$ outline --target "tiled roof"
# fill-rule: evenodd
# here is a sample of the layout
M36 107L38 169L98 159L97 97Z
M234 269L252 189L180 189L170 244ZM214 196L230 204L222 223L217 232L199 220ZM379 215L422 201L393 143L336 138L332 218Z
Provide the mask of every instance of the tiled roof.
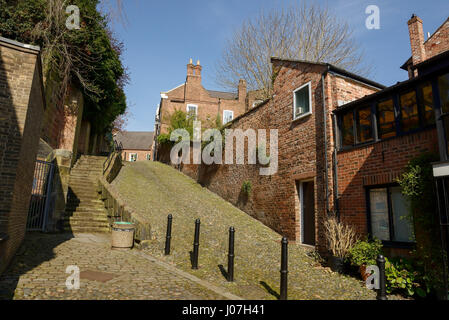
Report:
M123 149L140 150L147 150L151 149L153 141L154 132L118 132L114 138L118 143L122 142Z
M211 90L207 90L207 91L211 97L217 98L221 99L232 100L238 99L238 94L236 93L228 92L224 92Z

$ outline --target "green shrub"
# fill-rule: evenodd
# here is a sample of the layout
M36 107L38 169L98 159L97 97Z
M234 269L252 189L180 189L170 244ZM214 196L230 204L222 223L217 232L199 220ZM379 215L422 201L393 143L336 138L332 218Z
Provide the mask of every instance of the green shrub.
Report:
M385 258L386 262L385 266L385 270L387 293L399 292L409 296L414 296L415 294L421 297L425 297L429 292L429 288L423 288L422 284L424 281L422 274L418 271L417 271L409 260L401 258L402 259L391 259Z
M377 256L381 253L382 245L381 241L377 239L373 240L375 241L361 240L357 241L353 248L350 249L349 255L349 259L352 265L356 266L367 265L376 265Z
M244 181L242 185L241 191L247 195L250 195L252 189L252 185L250 181Z

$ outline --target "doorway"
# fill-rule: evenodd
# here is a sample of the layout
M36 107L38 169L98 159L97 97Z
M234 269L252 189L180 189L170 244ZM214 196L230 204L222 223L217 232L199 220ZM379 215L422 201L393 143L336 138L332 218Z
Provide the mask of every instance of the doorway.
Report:
M315 246L315 212L314 189L314 180L310 181L302 181L298 183L298 192L300 208L301 240L301 243L308 245Z

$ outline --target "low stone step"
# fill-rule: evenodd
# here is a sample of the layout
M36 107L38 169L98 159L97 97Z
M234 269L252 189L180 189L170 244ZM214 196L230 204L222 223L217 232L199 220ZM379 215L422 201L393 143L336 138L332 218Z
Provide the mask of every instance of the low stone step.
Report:
M68 232L77 233L106 233L110 232L110 228L100 227L88 227L72 226L74 227L69 226L68 227L64 227L64 231Z
M99 205L101 206L66 206L66 212L91 212L89 211L96 212L107 212L107 211L103 205Z
M93 222L96 223L109 225L109 221L107 217L89 217L87 218L83 216L65 216L63 220L65 224L67 222L71 224L72 223L81 223L79 222L85 223L83 222L89 223Z

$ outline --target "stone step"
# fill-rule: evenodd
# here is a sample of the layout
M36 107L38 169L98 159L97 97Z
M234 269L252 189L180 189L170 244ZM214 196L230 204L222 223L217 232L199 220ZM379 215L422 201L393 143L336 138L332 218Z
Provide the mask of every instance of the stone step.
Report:
M64 220L64 226L75 226L84 227L82 226L89 227L109 227L109 222L107 221L99 221L91 220L83 219L85 220L79 219L75 219L77 220L71 219L67 220Z
M83 218L85 217L72 216L70 217L65 217L63 221L64 221L64 224L76 225L80 225L82 223L89 223L87 224L93 223L98 224L105 225L109 226L109 221L107 218L99 217L94 217L87 219Z
M81 213L79 212L65 212L65 214L63 218L63 220L67 220L73 218L73 219L86 221L95 220L108 221L108 218L107 213L103 212L104 213L86 212Z
M64 231L68 232L79 233L106 233L110 232L110 228L108 227L84 227L76 226L70 227L72 226L66 226L68 227L64 227Z
M68 213L72 213L76 212L81 214L86 213L95 213L107 215L107 210L103 207L66 207L65 212Z

